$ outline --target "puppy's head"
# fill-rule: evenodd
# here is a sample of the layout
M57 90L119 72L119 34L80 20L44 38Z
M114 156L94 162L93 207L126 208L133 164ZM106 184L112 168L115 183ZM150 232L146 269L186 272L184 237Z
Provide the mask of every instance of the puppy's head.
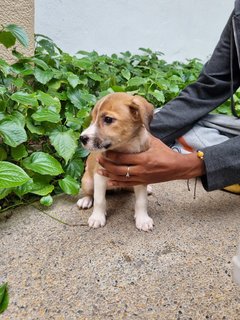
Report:
M82 132L80 139L85 148L91 151L98 150L116 149L132 139L138 135L140 129L144 126L148 129L153 113L153 107L147 100L140 96L135 96L125 93L112 93L99 100L92 111L92 121L89 127Z

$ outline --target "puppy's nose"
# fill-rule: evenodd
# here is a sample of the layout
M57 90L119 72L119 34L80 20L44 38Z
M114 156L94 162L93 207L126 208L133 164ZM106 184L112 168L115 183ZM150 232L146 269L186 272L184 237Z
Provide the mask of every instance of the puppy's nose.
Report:
M81 143L84 145L86 145L89 139L90 138L86 135L81 135L80 138Z

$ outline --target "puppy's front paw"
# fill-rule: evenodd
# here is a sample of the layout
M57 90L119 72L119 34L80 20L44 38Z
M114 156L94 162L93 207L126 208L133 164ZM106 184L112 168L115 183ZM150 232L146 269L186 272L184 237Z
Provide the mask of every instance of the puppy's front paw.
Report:
M153 191L153 189L151 185L147 185L147 193L148 197L150 195L152 195Z
M90 209L88 208L92 207L93 203L93 197L89 196L86 196L82 198L77 201L77 205L79 209Z
M89 226L92 228L96 228L103 227L106 223L106 216L103 214L98 214L94 213L89 217L88 222Z
M137 217L136 220L136 227L140 230L147 231L151 231L153 228L154 224L152 218L151 218L148 216L140 216L142 217Z

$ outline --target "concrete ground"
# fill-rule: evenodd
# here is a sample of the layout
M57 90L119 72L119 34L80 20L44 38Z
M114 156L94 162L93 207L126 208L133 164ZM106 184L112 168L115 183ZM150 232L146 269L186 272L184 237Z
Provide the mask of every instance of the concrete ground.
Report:
M89 229L86 223L91 211L79 211L75 205L76 199L66 196L57 197L53 206L45 210L49 214L68 223L64 225L37 209L40 205L22 207L9 212L0 220L0 283L8 281L10 291L10 304L8 309L0 318L4 320L30 320L121 319L200 320L204 319L225 320L240 320L240 288L233 283L231 275L232 265L231 261L236 252L240 233L240 196L220 191L206 193L199 182L197 189L197 199L193 199L193 180L190 193L185 181L153 185L154 194L149 197L149 212L155 223L154 231L147 233L138 231L134 225L133 216L134 194L124 193L108 196L108 221L105 227L97 230Z

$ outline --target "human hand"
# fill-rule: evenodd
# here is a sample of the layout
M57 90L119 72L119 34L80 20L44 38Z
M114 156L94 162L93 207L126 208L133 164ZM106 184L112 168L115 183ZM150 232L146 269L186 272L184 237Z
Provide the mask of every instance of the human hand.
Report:
M99 169L98 173L109 178L108 185L110 186L123 187L127 187L141 184L145 185L155 183L181 179L187 179L203 175L205 171L204 162L198 158L195 152L190 154L184 155L174 151L158 139L150 135L150 146L148 150L137 154L125 154L112 151L107 151L104 157L103 154L98 160L103 169ZM129 178L125 175L129 172Z

